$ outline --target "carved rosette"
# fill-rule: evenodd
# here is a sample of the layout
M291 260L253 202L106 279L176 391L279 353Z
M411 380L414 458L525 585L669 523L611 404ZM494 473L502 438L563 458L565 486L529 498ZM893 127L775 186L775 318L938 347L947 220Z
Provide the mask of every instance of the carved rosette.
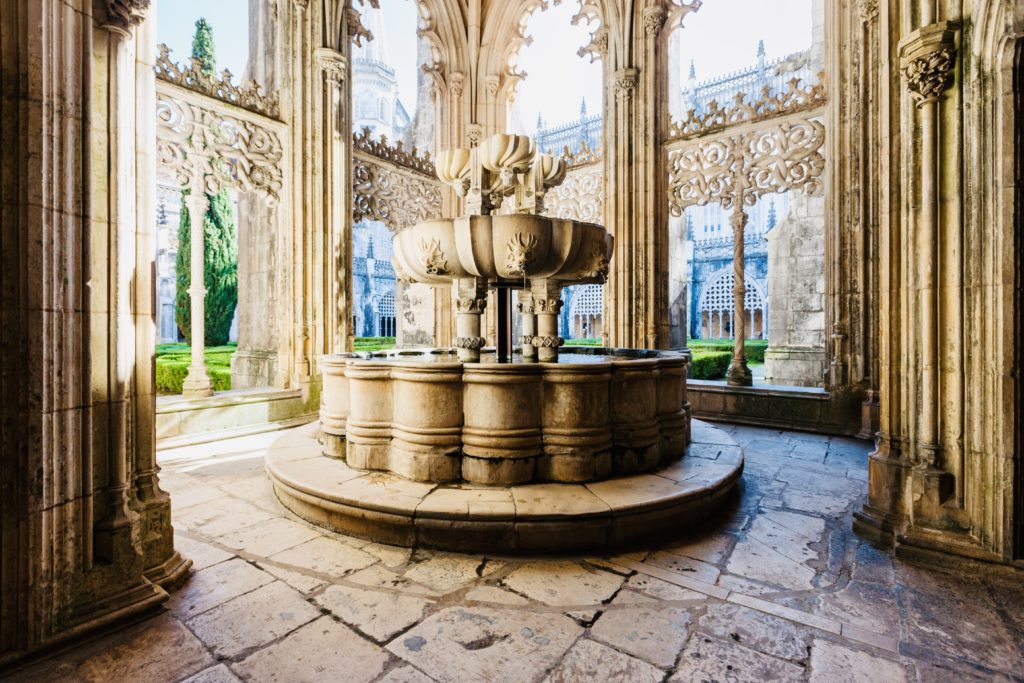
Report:
M106 21L102 24L105 29L126 37L131 37L133 29L144 21L146 12L150 8L151 0L106 0Z
M952 83L952 79L955 53L952 47L943 47L908 61L904 67L903 72L910 95L919 107L927 103L937 101L941 96L944 90Z

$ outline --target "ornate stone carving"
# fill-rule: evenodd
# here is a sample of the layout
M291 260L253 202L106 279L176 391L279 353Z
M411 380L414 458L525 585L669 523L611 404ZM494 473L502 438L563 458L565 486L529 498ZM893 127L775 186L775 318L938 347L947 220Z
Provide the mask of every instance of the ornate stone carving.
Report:
M369 41L373 40L373 35L362 23L359 11L349 6L345 11L345 19L347 27L349 39L357 46L362 46L364 40Z
M944 90L951 84L955 53L952 47L945 47L927 53L911 60L904 65L903 72L909 92L918 106L938 100Z
M353 139L354 150L365 152L383 161L400 166L425 175L434 178L434 162L429 154L420 152L416 147L407 150L401 141L394 144L390 143L386 136L374 137L367 126L359 133L354 134Z
M557 315L561 312L563 305L563 301L559 298L536 298L535 296L534 301L535 312L540 313L549 313Z
M436 239L428 240L424 240L419 244L425 272L431 275L449 275L448 264L440 247L440 241Z
M590 263L586 270L580 272L578 276L578 280L599 280L603 282L607 277L609 270L609 259L601 245L595 244L592 249L590 256Z
M330 48L322 47L315 50L315 57L317 65L320 70L331 83L341 83L345 81L347 73L348 62L344 55Z
M459 336L453 341L456 348L461 349L478 350L483 348L486 344L486 339L483 337L463 337Z
M497 96L500 80L498 76L492 75L485 78L485 86L489 99L494 100Z
M208 107L199 97L192 99L180 98L157 87L157 160L162 169L173 177L181 188L213 194L226 187L262 193L271 204L278 200L283 185L282 176L283 149L278 132L260 122Z
M158 79L274 119L280 119L278 94L264 95L259 84L253 79L240 86L232 83L233 75L227 68L217 77L204 72L198 60L192 59L188 67L181 67L170 59L170 49L164 44L158 45L158 55L154 69Z
M577 149L570 151L568 146L565 147L562 156L568 168L571 169L575 167L584 166L597 163L603 161L603 147L598 147L595 149L591 149L585 139Z
M638 69L630 67L621 69L614 74L614 82L617 96L627 98L631 98L638 82L639 73Z
M818 108L827 102L822 73L817 84L803 86L800 79L791 79L786 90L774 94L768 86L763 89L759 98L748 102L746 93L738 93L732 106L723 107L713 100L704 112L690 109L685 120L671 123L667 137L669 141L690 139L723 130L735 124L759 122L782 116Z
M355 222L370 220L385 222L390 230L397 231L437 215L442 207L441 186L434 178L418 173L412 173L360 151L353 156L353 218Z
M686 207L720 201L725 208L752 206L760 195L798 189L810 193L819 192L825 164L821 151L825 141L825 128L817 119L796 119L778 123L769 127L741 132L731 136L700 140L687 146L669 149L669 182L671 211L679 216Z
M598 162L585 166L580 166L569 169L562 184L548 192L545 198L545 214L553 217L598 223L604 223L604 166Z
M535 348L558 348L564 345L565 339L559 336L533 336L530 341Z
M106 0L106 20L103 25L107 29L127 37L131 36L132 29L145 19L145 13L150 8L151 0Z
M859 10L861 21L867 23L874 21L878 15L878 0L860 0L859 5Z
M665 22L666 14L664 8L658 4L650 7L645 8L643 12L643 20L646 36L653 37L657 36Z
M478 147L483 137L483 128L478 124L470 124L467 128L466 136L470 147Z
M485 310L487 301L486 298L460 297L456 299L456 311L462 313L471 313L482 314Z
M524 276L527 268L535 260L538 243L537 237L532 234L519 233L506 242L506 269L511 276Z
M463 97L465 82L465 75L460 72L453 72L449 78L449 88L454 97L459 98Z
M595 22L599 25L591 34L589 43L578 49L577 54L581 57L589 57L591 63L604 57L608 53L609 35L607 28L602 26L601 9L599 5L599 0L580 0L580 9L571 20L572 25L577 25L582 22L589 23Z

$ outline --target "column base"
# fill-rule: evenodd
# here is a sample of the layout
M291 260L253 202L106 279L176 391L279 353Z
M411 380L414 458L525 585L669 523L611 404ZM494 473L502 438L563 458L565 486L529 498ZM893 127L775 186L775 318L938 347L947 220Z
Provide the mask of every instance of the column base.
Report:
M183 557L178 551L174 551L168 559L161 563L145 570L144 575L149 581L169 592L175 589L188 577L189 571L193 564L192 560Z
M727 370L727 384L731 386L753 386L752 373L747 364L746 360L738 361L734 359Z
M188 373L183 383L183 390L182 395L191 398L195 398L212 396L214 392L213 388L213 384L205 366L199 366L191 365L189 369Z

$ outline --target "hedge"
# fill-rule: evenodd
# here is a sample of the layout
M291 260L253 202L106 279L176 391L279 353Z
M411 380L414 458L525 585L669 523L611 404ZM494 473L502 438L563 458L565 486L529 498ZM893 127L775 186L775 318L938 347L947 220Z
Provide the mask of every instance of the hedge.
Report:
M732 355L731 351L692 351L691 378L705 380L720 379L724 377L730 363Z
M156 351L156 386L158 394L167 395L181 394L191 360L191 348L186 344L158 344ZM207 367L215 391L226 391L231 389L231 373L230 366L231 358L237 349L237 345L231 344L223 346L205 348L205 355Z
M356 337L354 340L353 350L358 352L367 351L374 351L392 349L395 345L395 337Z
M592 347L599 347L603 345L602 340L593 338L581 338L579 339L567 339L565 342L565 346Z
M727 351L731 354L733 349L733 340L729 339L717 340L704 340L690 339L687 346L693 351L711 352L720 350ZM745 342L745 353L747 361L753 363L764 363L765 352L768 346L768 340L758 339L750 339Z

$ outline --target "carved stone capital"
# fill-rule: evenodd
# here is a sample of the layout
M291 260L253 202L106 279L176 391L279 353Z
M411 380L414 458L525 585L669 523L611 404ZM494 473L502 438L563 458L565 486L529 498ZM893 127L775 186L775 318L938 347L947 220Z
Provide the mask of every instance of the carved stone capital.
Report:
M131 37L133 29L144 21L146 12L150 8L151 0L105 0L106 18L102 25L105 29L126 37Z
M560 299L549 298L547 299L535 299L534 302L536 312L542 314L552 314L557 315L561 312L563 305L563 301Z
M956 50L955 43L957 26L950 22L940 22L920 28L900 42L901 69L910 95L918 107L937 101L945 90L951 85L956 61Z
M456 309L458 313L465 313L482 314L486 307L487 302L486 298L460 297L456 300Z
M860 0L858 9L862 23L868 23L872 22L877 18L879 9L878 4L878 0Z
M643 10L643 21L646 35L649 37L655 37L660 33L661 29L665 22L666 16L665 9L660 5L654 5Z
M630 100L637 85L639 77L639 70L631 67L618 70L614 75L614 82L617 96Z
M330 83L342 83L346 80L348 63L346 57L342 54L330 48L322 47L315 50L315 58L317 66Z
M483 128L478 124L470 124L467 128L467 137L470 147L478 147L483 137Z
M453 72L449 78L449 87L450 91L455 98L461 98L464 92L465 82L465 75L460 72Z
M500 83L499 77L495 75L490 75L485 78L485 87L488 97L492 100L496 99Z

